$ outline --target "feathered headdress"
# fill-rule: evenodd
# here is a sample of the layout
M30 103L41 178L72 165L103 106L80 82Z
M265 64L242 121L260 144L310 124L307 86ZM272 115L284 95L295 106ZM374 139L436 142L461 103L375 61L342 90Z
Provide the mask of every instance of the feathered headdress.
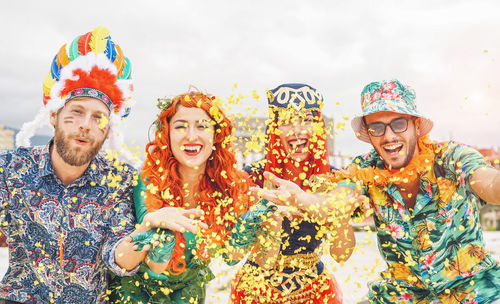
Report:
M52 62L50 71L43 82L43 105L33 121L25 123L16 137L16 146L30 146L30 139L38 128L50 123L50 112L56 111L64 106L67 101L77 97L91 97L101 100L110 109L110 148L121 149L123 140L118 138L119 130L123 118L129 114L132 101L133 86L131 78L131 67L129 59L125 57L120 47L111 40L110 31L104 27L97 27L93 31L77 37L69 44L64 44L59 50Z

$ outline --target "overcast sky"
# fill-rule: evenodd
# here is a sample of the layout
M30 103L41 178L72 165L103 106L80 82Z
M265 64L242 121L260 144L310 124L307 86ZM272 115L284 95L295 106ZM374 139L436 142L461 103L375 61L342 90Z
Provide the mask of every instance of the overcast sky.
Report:
M396 78L416 89L419 111L436 122L430 137L441 140L452 138L461 142L482 147L500 146L500 17L499 1L401 1L221 1L67 1L3 1L0 11L0 123L15 128L32 119L42 104L42 82L57 51L64 44L100 25L109 27L113 41L117 42L132 62L136 104L128 120L126 139L129 144L133 139L142 146L146 143L148 127L157 115L156 98L182 93L192 84L215 95L226 97L232 93L234 83L238 85L236 92L250 96L255 89L262 98L259 104L249 97L245 106L258 107L263 116L265 90L286 82L308 83L323 93L326 103L323 113L341 122L344 116L351 118L360 111L360 92L368 82ZM336 151L355 154L366 151L369 146L357 141L348 122L345 132L340 130L336 140ZM50 129L46 128L41 133L50 135Z

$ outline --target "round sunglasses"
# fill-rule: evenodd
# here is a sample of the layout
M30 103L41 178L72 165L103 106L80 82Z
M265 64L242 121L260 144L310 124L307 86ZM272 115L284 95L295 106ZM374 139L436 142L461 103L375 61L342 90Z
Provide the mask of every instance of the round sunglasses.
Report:
M382 136L386 133L385 132L388 125L394 133L401 133L406 131L408 127L408 121L413 120L416 118L414 117L409 118L401 117L400 118L396 118L394 119L390 122L388 124L380 122L375 122L367 125L365 124L366 127L368 132L371 136L378 137Z

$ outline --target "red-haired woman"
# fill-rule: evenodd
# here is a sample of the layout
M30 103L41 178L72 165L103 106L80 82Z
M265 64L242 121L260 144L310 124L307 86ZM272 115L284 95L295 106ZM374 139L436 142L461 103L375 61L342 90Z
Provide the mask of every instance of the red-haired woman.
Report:
M346 216L343 218L331 217L326 222L324 213L317 204L317 208L304 209L296 213L291 220L287 217L273 226L268 224L269 231L267 239L261 239L255 246L252 254L233 282L231 297L232 303L318 303L333 304L342 303L342 295L334 277L326 272L320 258L319 246L329 233L333 234L330 252L337 262L345 260L349 257L355 244L354 234ZM313 88L304 84L284 84L268 92L271 119L268 128L268 143L266 159L245 169L251 175L258 186L265 188L278 183L274 181L267 186L264 179L269 178L306 190L317 200L320 192L326 195L333 187L329 177L330 169L326 144L326 133L320 111L322 104L322 95ZM277 201L291 200L293 198L281 197ZM293 201L285 205L296 205Z
M138 223L167 227L171 230L158 230L153 234L144 233L133 236L138 250L150 250L137 275L121 279L120 284L113 284L113 301L139 303L202 303L205 297L205 284L214 277L208 266L209 255L222 248L229 248L223 256L232 261L240 259L244 250L237 250L238 241L228 242L229 237L238 217L248 209L248 185L241 172L237 170L235 157L231 147L231 134L233 127L231 122L214 103L214 97L200 92L190 92L171 99L160 100L159 107L161 111L156 122L156 136L146 147L147 157L141 173L141 182L136 189L134 196ZM197 230L194 217L199 217L201 221L208 225L202 234L195 234Z

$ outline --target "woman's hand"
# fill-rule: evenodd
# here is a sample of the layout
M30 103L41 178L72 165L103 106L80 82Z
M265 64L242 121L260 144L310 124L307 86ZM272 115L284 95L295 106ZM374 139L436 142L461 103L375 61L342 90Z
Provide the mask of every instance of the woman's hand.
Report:
M301 203L296 199L303 193L305 193L298 185L290 181L276 177L275 175L267 171L263 173L265 180L270 181L277 189L263 189L259 187L251 187L250 190L256 195L264 198L278 205L285 206L292 206L300 208Z
M163 228L175 231L184 232L186 230L196 234L201 229L208 229L208 225L198 220L196 220L204 215L204 211L200 209L184 209L176 207L164 207L145 215L142 223L127 239L128 242L133 242L132 235L144 233L151 229L158 228ZM157 240L152 243L152 247L149 243L140 248L137 244L133 246L133 249L139 251L149 251L153 247L158 246L160 242ZM168 238L167 241L171 241Z
M208 225L198 220L198 219L204 215L204 211L200 209L184 209L176 207L164 207L145 215L142 225L146 227L142 228L146 231L152 228L165 228L174 231L184 232L186 230L196 234L201 229L208 229Z

